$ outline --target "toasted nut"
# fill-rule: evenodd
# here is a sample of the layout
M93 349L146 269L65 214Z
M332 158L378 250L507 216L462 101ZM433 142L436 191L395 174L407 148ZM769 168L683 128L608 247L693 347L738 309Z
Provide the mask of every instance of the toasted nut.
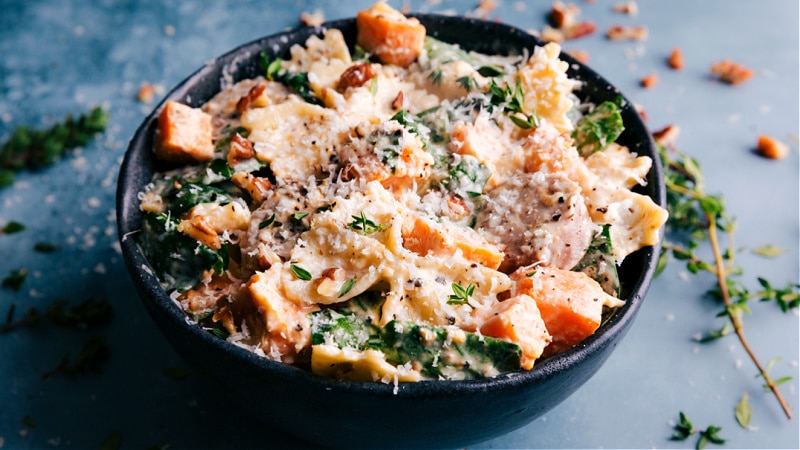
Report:
M581 63L586 64L589 62L590 56L589 52L585 50L575 49L569 49L565 51L566 53Z
M647 121L648 117L647 113L645 109L642 105L634 103L634 108L640 116L643 121Z
M337 86L338 91L342 92L349 88L361 87L372 79L375 75L370 64L355 64L344 71L340 77Z
M645 88L650 88L654 86L658 83L659 79L657 73L653 72L643 77L640 81L641 86Z
M783 159L788 155L789 151L788 145L776 139L766 135L760 135L758 138L757 150L758 154L770 159Z
M549 20L552 26L561 29L568 27L574 24L577 17L580 13L580 9L576 4L572 3L566 4L559 0L557 0L552 4L549 16Z
M227 162L230 167L235 167L240 161L252 158L255 154L255 152L252 143L238 133L236 133L231 138L229 151L227 157Z
M596 31L596 26L593 22L589 21L584 21L571 25L564 29L564 34L565 38L570 40L575 39L586 36L592 34Z
M553 42L560 43L565 40L565 35L563 31L559 29L552 27L546 24L540 34L541 39L547 42Z
M618 40L641 41L646 40L648 36L648 28L644 26L613 25L608 29L606 35L609 40Z
M638 13L638 6L636 2L632 0L624 3L618 3L613 5L612 9L614 12L626 14L633 16Z
M404 96L402 91L399 91L397 95L393 101L392 100L391 106L392 110L397 111L403 109L404 101Z
M252 106L260 107L265 106L269 103L269 101L265 94L266 88L266 83L261 82L252 87L245 96L244 96L237 102L236 109L241 114Z
M181 220L177 227L178 231L179 231L213 249L217 250L221 248L221 241L215 230L211 226L202 216L194 216L187 220Z
M684 59L682 50L679 48L674 48L671 53L667 61L669 67L676 70L680 70L684 68Z
M732 85L738 85L748 80L754 75L753 71L743 66L728 59L724 60L711 66L711 74L717 77L719 80Z
M137 94L137 98L140 102L149 104L153 102L155 94L155 88L152 84L145 82L141 86Z
M680 128L676 125L672 124L667 126L660 130L653 132L653 136L655 141L660 145L665 146L670 146L674 144L678 137L680 132Z

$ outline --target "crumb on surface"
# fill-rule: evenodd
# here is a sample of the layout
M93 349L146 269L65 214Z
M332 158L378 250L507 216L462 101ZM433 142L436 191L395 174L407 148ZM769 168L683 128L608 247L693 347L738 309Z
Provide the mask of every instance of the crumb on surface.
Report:
M743 83L751 78L755 74L752 70L744 66L729 59L726 59L712 65L710 70L712 75L723 82L732 85L737 85Z
M668 58L667 63L669 67L675 70L682 70L684 67L684 60L683 53L681 49L677 47L673 49Z
M319 26L325 22L325 17L323 11L319 9L317 9L312 12L307 12L305 11L301 13L299 19L301 24L307 26Z
M659 79L658 74L654 72L646 75L640 79L640 85L644 88L648 89L654 87L658 83Z
M779 140L767 135L759 135L756 149L758 154L769 159L783 159L788 155L789 151L788 145Z
M609 27L606 33L606 37L611 40L620 41L643 41L647 39L648 35L648 27L641 25L614 25Z

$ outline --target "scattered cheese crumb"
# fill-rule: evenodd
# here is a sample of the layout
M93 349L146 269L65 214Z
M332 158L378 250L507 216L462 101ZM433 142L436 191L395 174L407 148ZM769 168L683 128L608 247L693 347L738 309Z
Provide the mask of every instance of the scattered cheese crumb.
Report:
M172 36L175 34L176 30L174 26L172 25L165 25L162 30L163 30L164 35L168 36Z
M757 152L760 155L770 159L783 159L788 155L789 151L788 145L776 139L766 135L761 135L758 137Z

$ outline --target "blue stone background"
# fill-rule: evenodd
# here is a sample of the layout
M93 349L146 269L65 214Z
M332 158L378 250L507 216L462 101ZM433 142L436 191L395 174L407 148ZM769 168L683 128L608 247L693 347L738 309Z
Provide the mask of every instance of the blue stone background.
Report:
M111 115L106 132L46 170L20 173L14 185L0 190L0 226L15 220L28 226L22 233L0 236L0 277L25 266L30 274L18 292L0 288L0 321L13 303L19 316L30 307L44 308L57 297L76 303L90 298L111 300L115 309L112 322L97 332L105 336L113 353L101 373L41 380L41 375L54 367L65 353L75 356L92 332L48 326L19 329L0 335L0 449L97 448L111 436L121 437L121 448L219 449L308 447L302 442L254 422L226 402L225 394L189 371L183 380L164 376L165 369L185 366L154 327L133 290L117 247L114 197L118 167L135 128L166 91L211 58L248 41L298 25L299 13L320 10L326 19L349 18L372 1L325 2L313 0L247 1L130 1L2 0L0 4L0 143L19 125L43 127L101 104ZM638 0L639 14L633 17L612 12L610 0L579 2L583 18L597 23L596 34L565 43L564 47L590 51L589 64L647 111L649 126L654 130L673 123L682 127L678 147L698 158L705 171L707 192L721 194L737 224L735 249L748 288L758 290L756 276L764 276L780 286L799 279L798 88L798 3L793 0L742 1ZM676 442L668 439L681 410L699 427L721 425L727 448L798 448L798 313L782 314L774 304L752 303L752 314L745 316L745 332L764 363L776 357L772 375L794 377L780 387L796 414L788 421L771 395L763 389L740 344L732 336L711 344L697 344L693 336L722 326L718 304L703 295L715 282L709 275L691 275L676 261L655 282L632 330L599 373L567 401L525 428L469 448L693 448L695 440ZM541 29L551 2L498 0L489 17L527 29ZM727 57L755 70L755 77L741 86L729 86L711 80L709 66ZM474 13L478 0L407 1L413 12ZM761 132L790 143L790 157L780 161L765 160L752 152ZM650 28L645 42L609 42L602 34L612 24L643 24ZM745 391L754 409L750 430L741 429L734 420L734 408ZM669 71L664 60L674 47L684 49L686 69ZM160 87L153 104L140 103L135 95L144 81ZM752 249L771 243L787 251L775 259L755 256ZM61 249L48 255L31 251L39 240L58 244ZM657 71L661 82L649 90L639 86L640 77Z

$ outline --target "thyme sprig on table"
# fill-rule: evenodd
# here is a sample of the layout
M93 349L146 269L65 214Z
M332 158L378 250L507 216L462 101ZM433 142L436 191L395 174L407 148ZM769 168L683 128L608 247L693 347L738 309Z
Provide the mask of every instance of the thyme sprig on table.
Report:
M722 302L723 308L717 317L727 317L730 325L711 332L699 342L706 342L723 337L733 332L755 365L767 388L773 392L788 419L792 418L791 410L777 386L788 378L773 380L769 373L769 368L763 365L750 346L744 334L743 315L751 313L748 302L753 299L764 301L775 301L783 312L800 306L800 285L792 282L782 289L775 289L770 282L763 278L757 278L763 290L751 293L740 279L743 271L733 262L737 252L734 246L735 220L728 216L723 196L706 194L703 174L699 164L694 158L674 148L658 145L659 153L664 168L667 193L667 206L670 214L667 224L668 233L659 262L659 272L667 264L667 255L672 254L676 259L684 261L688 271L695 274L704 271L715 275L717 285L706 293ZM702 242L708 242L713 260L707 261L697 254ZM727 237L727 247L722 247L721 237Z
M13 184L15 173L26 168L34 170L49 166L55 163L61 155L68 151L87 144L98 133L104 131L109 118L109 114L100 107L95 108L75 118L70 114L61 122L55 124L49 128L37 129L25 126L18 126L0 149L0 188Z

